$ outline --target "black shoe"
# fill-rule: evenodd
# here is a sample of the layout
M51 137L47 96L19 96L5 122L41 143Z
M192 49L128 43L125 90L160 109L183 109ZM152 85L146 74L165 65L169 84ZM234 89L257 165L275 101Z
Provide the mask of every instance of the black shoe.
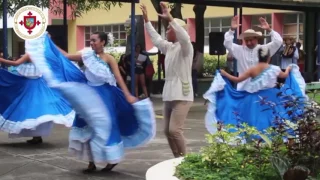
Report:
M108 165L100 171L104 172L108 172L112 171L113 168L117 165L119 164L108 164Z
M82 171L84 174L89 174L95 172L97 169L95 165L91 167L90 166L86 169Z
M33 139L27 141L27 143L32 144L34 145L43 143L43 141L41 137L33 137Z

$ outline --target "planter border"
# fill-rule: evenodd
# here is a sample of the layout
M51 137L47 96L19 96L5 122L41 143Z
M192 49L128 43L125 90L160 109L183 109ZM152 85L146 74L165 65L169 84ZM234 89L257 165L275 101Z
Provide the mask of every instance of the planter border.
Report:
M146 180L179 180L178 178L174 176L176 166L180 165L182 161L184 158L182 157L180 158L178 158L166 160L159 163L153 166L147 170L146 175Z

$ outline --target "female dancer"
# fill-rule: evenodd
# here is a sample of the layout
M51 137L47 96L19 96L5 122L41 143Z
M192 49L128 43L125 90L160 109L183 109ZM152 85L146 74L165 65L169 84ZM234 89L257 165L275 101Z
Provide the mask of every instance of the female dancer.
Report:
M270 58L269 55L269 50L265 47L258 50L259 56L259 64L258 64L239 77L232 76L223 70L221 70L221 76L218 72L209 90L204 94L204 98L210 101L205 120L206 120L206 126L209 132L215 133L217 129L212 125L219 121L225 124L230 124L237 125L239 120L262 131L273 125L274 115L271 111L263 111L264 109L269 108L266 104L256 103L261 102L261 98L265 98L266 100L280 105L284 99L278 95L282 93L287 95L289 94L307 98L304 92L305 84L297 65L292 65L283 72L281 70L278 66L270 65L268 63ZM250 78L252 79L244 86L244 91L236 91L227 80L222 78L223 75L232 81L236 82L240 82ZM275 88L277 81L277 77L287 78L285 85L280 89ZM276 106L275 108L277 113L282 117L291 118L286 115L286 111L283 106Z
M0 57L0 63L16 67L15 72L11 73L3 69L0 69L0 97L1 101L0 106L0 129L9 133L9 137L33 137L33 139L26 142L34 144L42 143L42 136L48 136L51 131L53 123L62 124L70 128L76 115L67 101L56 91L49 88L43 78L41 73L30 61L28 54L25 54L19 59L15 61L6 60Z
M89 173L96 170L95 163L108 163L102 171L110 171L121 161L124 156L124 148L133 148L148 142L155 134L155 119L154 114L150 100L146 99L138 102L136 98L130 94L120 74L117 62L111 55L104 53L104 48L108 41L108 36L104 33L98 32L91 35L91 44L92 50L85 52L81 54L71 55L60 49L60 52L48 37L44 36L36 40L31 40L26 43L26 48L31 57L32 61L42 70L47 81L50 85L58 88L68 99L76 110L82 117L77 117L70 132L69 143L69 150L80 158L90 161L88 168L83 173ZM85 67L84 76L68 59L75 61L83 61ZM95 103L88 106L88 101ZM122 90L115 86L118 83Z

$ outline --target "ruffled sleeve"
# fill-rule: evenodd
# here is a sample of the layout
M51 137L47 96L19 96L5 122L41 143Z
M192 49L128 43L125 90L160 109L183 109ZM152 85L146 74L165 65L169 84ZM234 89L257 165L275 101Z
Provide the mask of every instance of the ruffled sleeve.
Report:
M261 74L247 82L244 86L244 90L248 92L253 93L264 89L271 88L275 87L275 86L277 82L278 76L281 71L280 67L272 65L270 65L270 67L264 70Z
M116 86L116 80L108 64L102 60L98 58L94 52L95 51L89 50L88 51L84 51L82 54L82 59L84 64L86 68L86 71L90 71L91 77L87 77L89 81L94 78L94 81L101 81L107 83L108 83L113 86Z
M33 63L26 63L19 65L16 70L20 75L28 78L37 78L42 76L42 74L36 67Z

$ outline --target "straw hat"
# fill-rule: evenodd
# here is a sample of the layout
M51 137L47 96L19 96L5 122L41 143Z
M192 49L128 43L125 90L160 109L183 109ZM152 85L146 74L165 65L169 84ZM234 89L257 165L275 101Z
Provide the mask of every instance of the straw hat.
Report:
M262 38L263 36L264 35L260 32L258 32L252 29L249 29L245 31L239 36L239 39L244 39L250 37L255 37Z

